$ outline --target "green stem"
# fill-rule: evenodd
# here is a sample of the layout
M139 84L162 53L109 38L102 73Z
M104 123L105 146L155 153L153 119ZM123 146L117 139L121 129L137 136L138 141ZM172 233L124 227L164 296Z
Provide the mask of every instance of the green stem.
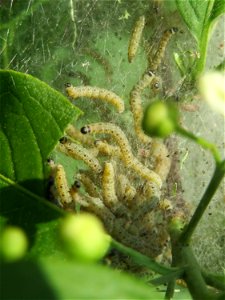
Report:
M216 165L216 170L215 168L214 174L198 206L195 211L195 212L187 226L182 233L180 237L179 241L184 244L189 242L192 235L194 231L206 209L212 198L225 174L225 160L221 162L222 163Z
M139 265L147 267L155 272L159 273L160 274L165 275L167 274L179 270L176 268L172 268L161 265L150 258L142 254L137 251L125 246L122 244L112 239L111 243L112 247L113 247L124 254L129 256Z
M205 25L203 28L202 34L200 40L199 47L200 57L197 61L196 67L193 70L193 78L196 79L204 70L206 62L207 51L208 43L209 36L210 24Z
M202 299L206 300L209 299L217 299L215 298L213 293L209 291L201 273L200 267L190 247L188 245L187 247L183 246L181 250L181 255L182 263L185 269L184 274L185 272L184 279L193 298L197 300Z
M190 132L183 128L178 125L175 131L183 136L188 138L194 141L200 145L205 149L209 150L212 154L214 158L217 163L221 162L221 157L219 152L216 146L212 143L211 143L204 139L200 137L195 136L192 132Z
M225 279L224 275L217 275L208 273L204 271L202 271L202 276L204 277L205 281L207 284L208 285L213 287L219 290L224 291L225 291Z

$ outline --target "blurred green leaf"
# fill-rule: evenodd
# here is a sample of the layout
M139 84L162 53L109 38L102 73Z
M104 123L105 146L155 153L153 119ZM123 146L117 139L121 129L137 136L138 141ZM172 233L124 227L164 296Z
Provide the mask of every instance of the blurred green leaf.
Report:
M114 271L105 266L83 264L67 261L45 259L37 263L26 262L22 261L14 264L6 264L1 266L2 281L1 284L1 294L4 299L155 299L159 300L164 298L164 295L158 291L153 286L145 284L139 280L120 272Z

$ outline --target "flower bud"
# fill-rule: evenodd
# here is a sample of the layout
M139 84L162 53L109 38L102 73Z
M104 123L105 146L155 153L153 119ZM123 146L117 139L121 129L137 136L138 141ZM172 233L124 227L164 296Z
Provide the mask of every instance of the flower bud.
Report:
M5 228L1 234L0 239L0 251L2 258L6 261L13 261L18 260L24 256L26 252L28 245L27 237L26 236L23 230L17 227L11 226L9 226Z
M164 137L168 136L170 134L174 131L175 131L177 123L178 115L177 111L174 106L167 104L166 104L161 101L157 100L149 105L145 111L142 125L145 133L151 136Z
M110 238L105 232L102 224L98 218L93 215L86 213L82 213L75 215L68 215L62 222L60 230L61 237L64 247L66 251L71 257L84 262L93 262L98 260L102 258L106 253L109 247L110 243Z

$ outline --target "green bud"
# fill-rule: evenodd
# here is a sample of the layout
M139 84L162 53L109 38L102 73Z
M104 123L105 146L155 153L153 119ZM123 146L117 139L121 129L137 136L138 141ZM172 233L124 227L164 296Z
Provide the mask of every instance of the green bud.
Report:
M5 228L1 234L0 239L0 251L2 258L6 261L13 261L18 260L24 256L27 250L28 244L27 238L23 230L17 227L10 226Z
M63 245L66 251L71 257L79 260L85 262L93 262L98 260L102 258L106 253L109 247L110 243L110 238L105 232L102 224L98 218L93 215L86 213L74 215L68 215L63 221L61 225L60 232Z
M157 101L151 103L147 108L144 114L143 123L142 122L143 128L145 133L151 136L164 137L166 137L172 133L176 128L178 116L177 109L176 111L175 107L170 104L166 104L161 101L157 100Z

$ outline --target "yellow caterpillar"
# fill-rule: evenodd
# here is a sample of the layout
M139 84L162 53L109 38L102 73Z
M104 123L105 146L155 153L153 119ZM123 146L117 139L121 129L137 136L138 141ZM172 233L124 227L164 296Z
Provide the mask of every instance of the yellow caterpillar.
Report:
M133 115L134 123L134 128L137 135L140 140L144 143L150 143L152 139L143 132L142 127L143 112L141 95L144 89L152 84L153 80L154 82L154 88L158 87L161 85L157 82L160 82L159 78L155 76L153 72L149 71L144 74L144 75L139 82L135 85L130 94L130 103L131 111Z
M143 178L149 181L153 181L154 182L161 188L162 183L161 179L158 174L150 170L146 167L140 162L139 162L133 154L131 150L131 148L124 132L117 126L113 124L109 123L95 123L87 125L81 128L81 132L84 134L91 133L98 133L109 134L115 139L118 144L120 148L121 154L121 158L124 162L126 166L134 170Z
M177 28L173 27L169 29L164 31L163 35L159 43L159 45L158 49L155 54L153 59L148 59L151 61L149 69L154 72L155 71L157 70L160 64L165 52L166 47L169 41L173 34L175 34L178 30Z
M135 56L137 52L137 51L140 41L143 29L144 29L145 21L145 17L143 16L141 16L136 22L133 29L131 37L129 42L128 51L128 61L131 63Z
M67 182L65 171L62 165L58 164L60 165L56 165L55 178L55 184L58 195L60 199L59 198L61 206L62 205L69 204L73 201L71 196Z
M100 197L100 192L99 194L97 186L94 183L89 177L88 175L83 173L80 173L75 176L81 181L84 186L87 193L92 197L98 197L96 198Z
M124 174L119 174L117 177L117 192L119 200L124 203L127 207L132 207L132 206L134 203L134 201L133 201L136 194L136 190L127 177L128 176L122 175Z
M99 152L101 155L114 156L120 156L121 152L120 153L120 149L119 147L108 144L106 141L100 140L95 140L94 144L99 151Z
M94 142L94 138L91 136L85 136L82 134L81 134L80 130L74 127L73 125L69 124L65 131L67 135L83 144L90 145L88 146L93 146Z
M113 210L117 207L115 206L118 205L118 200L115 191L115 185L114 170L113 165L109 162L105 162L103 170L102 179L102 188L103 198L105 205Z
M72 157L79 160L83 160L94 172L99 173L102 171L102 168L98 160L85 148L81 145L79 144L73 143L70 141L65 137L64 137L60 140L60 144L57 146L58 150L59 150L64 153L68 156Z
M66 86L66 91L68 96L74 99L81 97L85 97L93 99L100 99L105 101L115 106L119 113L122 113L124 110L124 102L119 96L112 92L105 89L96 87L88 86L73 87L71 84L67 83Z

